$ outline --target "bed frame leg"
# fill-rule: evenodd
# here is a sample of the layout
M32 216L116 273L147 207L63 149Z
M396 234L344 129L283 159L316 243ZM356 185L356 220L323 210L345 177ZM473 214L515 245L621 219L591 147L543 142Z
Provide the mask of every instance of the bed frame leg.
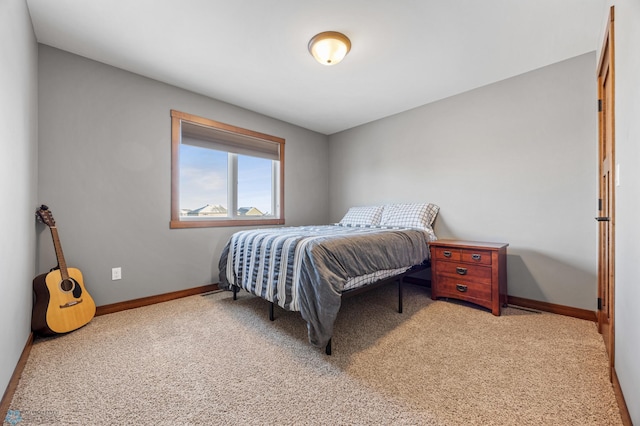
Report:
M332 350L331 339L329 339L325 348L325 353L330 356L332 354Z
M237 297L238 287L234 285L232 286L233 296L233 300L237 300Z
M270 302L269 311L269 319L270 321L274 321L274 303L272 302Z
M398 280L398 311L399 313L403 313L403 279Z

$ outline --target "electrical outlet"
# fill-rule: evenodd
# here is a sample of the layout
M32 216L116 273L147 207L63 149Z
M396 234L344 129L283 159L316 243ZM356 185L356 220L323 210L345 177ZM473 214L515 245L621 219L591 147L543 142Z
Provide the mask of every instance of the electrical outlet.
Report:
M112 280L119 280L122 278L122 274L121 267L114 267L116 268L112 268Z

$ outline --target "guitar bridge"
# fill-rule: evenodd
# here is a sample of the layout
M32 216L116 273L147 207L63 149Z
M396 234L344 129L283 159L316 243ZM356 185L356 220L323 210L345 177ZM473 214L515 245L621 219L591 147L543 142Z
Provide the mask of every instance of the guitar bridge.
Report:
M65 308L69 307L74 306L82 302L82 299L78 300L71 301L63 305L60 305L60 308Z

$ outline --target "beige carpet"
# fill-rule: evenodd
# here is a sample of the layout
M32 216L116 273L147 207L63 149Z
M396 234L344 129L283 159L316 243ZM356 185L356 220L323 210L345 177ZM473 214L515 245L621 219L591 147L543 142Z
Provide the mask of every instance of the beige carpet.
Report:
M501 317L453 302L431 301L427 289L406 285L404 314L397 314L394 284L344 301L335 329L332 357L307 344L306 326L299 314L276 309L276 322L268 321L268 303L243 292L235 302L228 291L193 297L95 318L89 325L68 335L36 340L9 410L14 424L135 425L302 425L306 424L493 425L622 425L607 371L604 346L594 323L557 315L533 313L507 307Z

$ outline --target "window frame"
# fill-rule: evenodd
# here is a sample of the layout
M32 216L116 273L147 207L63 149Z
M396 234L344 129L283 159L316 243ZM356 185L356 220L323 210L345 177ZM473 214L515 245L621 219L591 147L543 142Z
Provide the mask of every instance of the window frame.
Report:
M171 109L171 218L170 229L217 227L274 225L281 225L285 224L284 211L284 149L285 139L246 129ZM246 136L280 144L279 149L279 184L277 188L279 204L278 217L263 219L249 219L237 217L224 219L213 219L181 220L180 211L180 146L182 142L182 121L211 128L215 130L221 130L235 136ZM235 184L237 189L237 175Z

